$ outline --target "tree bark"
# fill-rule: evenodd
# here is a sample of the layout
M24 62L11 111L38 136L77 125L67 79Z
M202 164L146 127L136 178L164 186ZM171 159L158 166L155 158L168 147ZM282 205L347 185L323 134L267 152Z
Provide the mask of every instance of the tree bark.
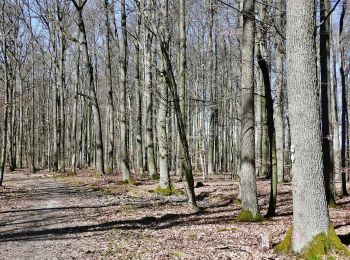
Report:
M9 94L10 84L8 72L8 50L6 34L7 34L5 24L5 2L3 2L2 7L2 29L2 51L4 60L4 64L5 96L5 103L4 105L5 107L3 111L4 115L3 124L3 133L2 140L0 168L0 186L2 186L4 175L6 160L7 137L8 119L8 110L9 98L10 98Z
M340 66L339 71L340 71L341 87L342 106L341 113L341 127L342 125L341 134L341 165L342 191L342 195L348 195L346 184L346 150L348 125L347 112L347 104L346 85L346 81L344 69L345 63L345 54L343 38L343 33L344 19L346 12L347 0L343 0L342 10L339 23L339 33L340 45L339 62Z
M287 45L287 72L288 94L288 108L290 119L290 128L292 144L295 158L292 169L293 175L293 215L292 248L294 252L299 253L312 241L315 236L322 233L328 234L329 226L329 219L324 184L321 130L320 127L320 114L319 91L317 82L315 36L314 32L315 28L315 1L293 0L287 0L287 27L286 31Z
M254 46L255 24L254 12L255 8L255 0L246 0L243 4L243 20L242 43L241 50L242 54L241 85L242 90L241 119L241 158L240 181L241 189L242 211L246 211L250 213L254 219L260 215L258 207L255 168L255 151L254 128L255 123L254 110Z
M330 72L329 65L330 61L329 46L330 48L329 39L329 33L330 23L329 19L326 19L326 16L330 10L330 4L329 0L320 0L320 43L319 47L320 63L321 92L321 106L322 128L322 144L323 162L324 166L323 169L324 173L325 183L326 196L328 204L335 204L335 199L333 195L334 186L333 179L333 158L331 158L331 142L330 129L331 125L329 124L330 120L329 115L330 115L329 111L330 81Z
M123 180L126 181L130 180L129 158L128 147L128 123L127 108L128 104L127 91L127 83L126 79L127 71L127 62L128 58L127 51L127 36L126 19L125 0L121 0L121 22L122 34L121 57L120 61L121 63L120 77L121 85L121 93L122 101L120 105L121 120L120 123L121 147L120 145L121 153L121 169L123 176Z
M283 63L284 58L283 44L283 40L281 36L276 34L275 38L276 42L275 46L276 50L276 93L274 111L275 130L276 142L277 171L277 178L279 183L282 183L284 180L284 134L283 111ZM283 14L281 10L284 10L285 6L285 0L279 0L276 4L278 9L280 10L276 21L279 32L283 32Z
M114 117L113 94L112 72L111 55L111 42L110 38L111 34L110 19L109 20L110 7L109 0L104 1L105 16L106 44L106 59L105 63L106 77L106 89L107 93L108 105L106 116L107 128L107 151L106 158L107 163L106 168L107 166L107 172L111 173L113 172L114 164Z

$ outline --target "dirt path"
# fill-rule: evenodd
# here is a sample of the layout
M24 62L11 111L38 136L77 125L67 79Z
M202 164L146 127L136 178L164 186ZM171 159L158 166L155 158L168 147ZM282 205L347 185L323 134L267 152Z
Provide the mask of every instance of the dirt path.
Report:
M89 259L98 259L106 249L109 242L107 229L100 228L98 232L94 232L99 228L98 224L105 220L100 217L105 209L114 205L108 196L100 196L84 187L64 184L41 174L37 174L24 177L13 174L5 184L1 197L2 204L0 215L0 245L1 259L68 259L80 258ZM18 185L20 189L7 192L6 184L13 186Z
M281 241L291 224L292 210L291 185L287 184L279 186L276 217L257 223L239 223L234 220L240 210L240 205L235 202L237 191L237 183L232 181L228 175L214 175L205 182L203 187L196 189L199 211L195 211L186 206L186 195L160 196L151 191L157 186L157 181L138 179L138 186L122 184L115 175L97 179L93 177L93 173L85 170L74 177L54 177L44 172L33 174L23 171L7 175L4 184L0 189L0 259L140 259L291 259L290 256L276 254L272 248L263 251L258 245L258 237L262 234L270 236L273 245ZM337 199L338 207L330 210L331 218L337 233L346 245L350 245L350 196ZM259 180L258 184L259 206L263 215L267 211L270 185L268 181ZM183 189L183 183L176 183L174 178L175 188ZM335 259L345 259L337 255ZM198 174L197 181L201 180Z

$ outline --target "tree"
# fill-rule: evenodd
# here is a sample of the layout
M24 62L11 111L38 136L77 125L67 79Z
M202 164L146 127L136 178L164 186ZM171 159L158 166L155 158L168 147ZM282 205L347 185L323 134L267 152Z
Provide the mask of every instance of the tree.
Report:
M340 50L339 58L340 68L339 67L341 82L341 95L342 99L341 120L342 131L341 134L341 167L342 175L341 173L342 179L342 195L348 195L346 184L346 174L345 170L346 164L346 151L347 133L349 125L348 120L346 87L345 70L345 53L343 39L344 19L346 12L347 0L343 0L341 16L340 17L339 28Z
M127 36L126 19L125 0L121 0L121 20L122 36L121 55L120 59L121 67L120 73L121 89L121 93L122 101L120 105L121 119L120 123L121 147L121 169L123 176L123 181L129 181L130 179L129 158L128 149L128 145L127 112L127 106L128 102L127 95L127 62L128 57L127 54Z
M66 128L65 115L65 76L66 42L63 22L65 11L61 5L60 1L56 1L57 14L57 18L59 26L59 40L60 38L59 47L59 63L57 67L58 82L59 98L59 136L58 134L59 140L59 158L58 169L61 173L65 171L65 152L66 154L65 145L65 132Z
M326 16L330 10L330 4L329 0L320 0L320 44L319 48L320 62L321 93L321 106L322 128L322 150L323 156L324 172L326 195L327 201L329 205L335 205L334 191L333 174L333 158L331 158L331 150L332 144L330 134L331 125L330 124L330 114L329 110L330 106L329 104L330 92L330 46L330 20L326 18Z
M88 71L89 96L88 97L92 111L93 115L95 130L95 138L96 160L96 168L97 174L103 175L104 172L103 141L102 137L101 122L100 111L96 93L95 86L93 68L90 58L87 40L85 25L83 17L83 9L88 0L79 0L78 3L74 0L71 0L75 7L78 15L78 24L81 35L80 39L80 45L82 49L83 59L84 64Z
M159 118L159 134L158 132L160 160L159 164L160 168L159 170L160 176L159 185L161 189L166 189L171 190L171 185L169 172L168 159L168 146L167 123L168 99L168 91L164 76L165 74L163 61L162 59L161 66L162 80L159 93L160 94L159 103L159 110L158 114ZM169 49L169 42L165 42L169 39L168 24L169 24L168 17L168 0L160 0L160 18L159 16L160 23L160 32L162 35L161 37L165 40L164 44L168 45L165 47Z
M186 190L187 190L188 201L189 205L193 207L197 207L196 199L194 189L194 182L193 177L191 160L189 151L189 147L186 135L184 119L182 113L180 103L180 99L177 91L178 89L174 74L170 57L167 43L167 39L164 39L161 34L157 31L159 45L161 53L161 58L163 62L166 83L173 99L174 109L175 114L176 114L178 133L180 137L182 148L184 152L185 160L185 177L187 184ZM180 19L184 25L185 23L185 0L180 0L179 4L180 12ZM185 73L185 67L180 69ZM186 53L184 57L186 61ZM182 65L186 64L184 61ZM183 39L187 39L184 36Z
M286 238L289 242L290 248L283 248L282 242L276 249L291 250L296 253L302 253L306 258L324 254L329 250L336 249L343 252L348 251L341 244L330 224L324 185L322 143L319 94L319 88L317 84L315 34L315 1L287 0L287 26L286 30L287 46L287 73L288 95L288 108L290 119L291 144L295 147L294 152L295 157L292 169L293 175L293 225L289 234Z
M8 69L8 50L7 37L10 32L7 28L11 28L11 26L7 27L6 24L6 17L5 19L6 12L5 7L6 9L6 2L4 1L1 6L1 36L2 34L1 41L2 41L1 50L3 54L4 62L4 70L5 92L5 108L3 111L4 115L3 126L2 147L1 151L0 172L0 187L3 181L6 161L7 147L7 138L8 116L8 111L10 95L9 96L10 83Z
M153 60L152 51L154 47L153 38L153 34L149 29L145 29L144 36L144 81L145 87L147 91L148 97L147 115L146 122L147 120L146 129L146 146L148 170L148 173L152 179L157 175L157 171L155 159L154 135L153 126L154 95L153 90L153 85L152 66ZM151 12L152 7L154 7L151 0L144 1L143 15L144 13L144 26L147 28L151 22L152 24L155 16Z
M277 178L279 183L282 183L284 180L284 132L285 130L283 122L283 107L284 103L283 97L284 93L283 75L284 53L283 40L282 36L277 33L275 34L276 62L276 93L274 110L275 132L276 149L277 169ZM278 15L276 20L276 24L279 33L283 33L283 18L285 13L281 10L285 10L285 0L280 0L275 3L278 9Z
M243 24L241 52L242 57L241 78L241 93L242 97L241 112L241 157L240 182L241 192L242 210L238 216L238 220L260 220L260 215L258 207L255 168L255 151L254 128L255 121L254 114L254 48L255 20L254 16L255 4L255 0L243 0Z
M266 121L268 137L268 150L269 158L268 162L263 162L269 164L269 173L271 181L270 190L270 195L269 206L267 216L274 216L275 212L277 192L277 169L276 146L276 141L274 115L273 102L271 86L270 79L270 74L267 61L263 56L262 49L266 49L266 37L267 29L261 27L260 37L263 42L258 42L256 49L256 55L259 67L262 75L264 88L265 98L265 107L261 109L266 112ZM267 10L266 4L261 7L262 11L262 20L266 22Z
M139 174L143 174L144 168L144 163L143 156L144 158L143 141L143 130L142 132L143 126L143 92L142 90L140 65L141 55L140 49L141 47L141 29L142 23L141 4L139 0L135 0L137 11L137 26L136 37L137 37L135 45L136 58L135 67L135 86L137 90L137 128L136 132L137 132L136 136L137 156L137 165Z
M109 0L105 0L104 2L105 16L106 44L106 60L105 64L106 68L105 70L106 76L106 86L108 102L108 109L106 117L107 125L108 125L107 130L107 172L113 172L114 150L114 117L113 94L112 70L111 54L112 50L111 49L111 39L110 41L111 34L110 17L109 19L110 7Z

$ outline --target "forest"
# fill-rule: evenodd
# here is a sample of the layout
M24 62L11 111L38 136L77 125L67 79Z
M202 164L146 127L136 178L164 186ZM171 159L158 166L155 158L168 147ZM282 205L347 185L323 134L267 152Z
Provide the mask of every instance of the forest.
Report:
M0 259L311 259L350 259L350 129L349 125L350 71L350 0L51 0L0 0Z

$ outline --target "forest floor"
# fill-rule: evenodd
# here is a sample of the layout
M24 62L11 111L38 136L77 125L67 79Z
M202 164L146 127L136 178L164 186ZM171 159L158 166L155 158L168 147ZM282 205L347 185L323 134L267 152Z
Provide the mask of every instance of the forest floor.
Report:
M258 237L262 235L271 237L273 245L281 241L291 224L292 210L291 185L286 183L278 188L277 216L258 223L239 223L234 220L240 209L240 205L235 203L238 187L238 183L230 180L230 176L225 174L212 176L204 182L204 187L196 188L199 210L193 210L186 205L186 196L182 194L167 196L162 196L152 192L157 186L157 181L151 181L146 178L137 178L137 185L123 184L118 177L111 175L101 178L94 178L92 171L84 170L76 176L66 176L42 171L32 174L27 171L19 171L6 174L4 185L0 189L0 259L289 259L293 257L274 253L273 248L263 250L258 244ZM338 207L330 209L331 218L337 233L345 244L350 248L350 197L337 198ZM258 184L259 205L262 213L266 213L269 199L269 181L259 179ZM177 177L173 177L175 187L184 191L184 184L175 181ZM199 174L195 181L202 181Z

